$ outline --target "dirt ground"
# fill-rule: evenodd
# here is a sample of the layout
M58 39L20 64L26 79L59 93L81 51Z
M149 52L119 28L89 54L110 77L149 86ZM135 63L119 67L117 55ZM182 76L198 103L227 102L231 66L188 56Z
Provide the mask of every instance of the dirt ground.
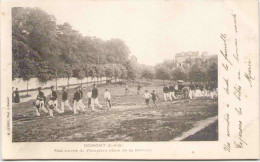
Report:
M94 112L89 109L84 113L74 115L73 112L67 110L63 116L57 114L52 118L45 114L39 117L35 117L35 110L32 105L33 100L18 104L13 105L13 142L45 142L88 141L98 141L102 142L109 141L169 141L181 135L182 133L191 129L196 122L204 119L218 115L218 105L216 100L205 99L183 100L179 100L172 102L158 101L158 109L151 103L152 108L148 108L145 104L143 95L137 95L137 89L136 85L129 84L130 96L126 97L124 95L124 85L107 85L98 87L100 96L99 95L100 104L105 105L105 102L103 98L104 91L107 87L110 91L112 96L112 109L108 111L101 110L98 112ZM142 87L150 91L156 90L162 101L162 82L151 82L148 84ZM216 140L218 139L200 135L204 138L202 140ZM69 92L69 98L71 99L73 95L74 89L70 89ZM59 91L58 95L60 104L61 95ZM85 97L82 102L86 104L87 100ZM217 130L216 133L210 136L217 137ZM84 95L86 96L87 89L84 89ZM190 141L199 139L190 138ZM212 129L217 129L217 127L213 127Z

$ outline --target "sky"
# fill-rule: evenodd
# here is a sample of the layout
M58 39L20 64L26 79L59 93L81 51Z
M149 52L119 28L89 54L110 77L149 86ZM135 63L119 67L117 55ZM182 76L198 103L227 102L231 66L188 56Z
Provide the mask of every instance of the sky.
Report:
M79 31L84 36L94 36L106 40L114 38L118 38L124 41L131 51L131 55L135 55L139 63L149 65L154 65L168 59L174 59L175 53L186 51L208 51L209 54L216 54L219 50L218 44L220 40L219 36L221 32L226 30L223 24L223 18L224 10L223 3L216 3L216 1L197 1L193 3L188 0L184 1L172 0L162 1L158 0L140 1L132 0L134 1L83 1L77 0L72 3L69 1L63 1L61 5L57 3L47 3L39 7L50 14L55 16L58 24L66 22L70 23L74 29Z

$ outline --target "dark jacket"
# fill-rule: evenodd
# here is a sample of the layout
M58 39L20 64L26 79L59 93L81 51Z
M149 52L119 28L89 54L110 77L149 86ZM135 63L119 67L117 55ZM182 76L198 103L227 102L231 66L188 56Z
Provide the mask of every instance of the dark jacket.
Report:
M195 90L196 89L195 85L191 83L189 86L191 90Z
M80 94L80 99L84 98L83 97L83 91L81 90L79 90Z
M164 87L163 90L164 93L168 93L169 91L168 87Z
M169 86L169 92L174 92L174 87L173 86Z
M77 103L80 99L80 92L76 91L74 94L74 96L73 100L75 101L76 99Z
M66 101L68 99L68 95L67 91L63 91L62 94L62 101Z
M39 92L39 94L37 96L37 100L44 101L44 99L45 97L43 92Z
M54 101L55 100L57 99L57 92L56 91L52 91L52 95L50 99Z
M97 88L93 88L92 91L92 98L94 98L94 99L98 97L98 89Z

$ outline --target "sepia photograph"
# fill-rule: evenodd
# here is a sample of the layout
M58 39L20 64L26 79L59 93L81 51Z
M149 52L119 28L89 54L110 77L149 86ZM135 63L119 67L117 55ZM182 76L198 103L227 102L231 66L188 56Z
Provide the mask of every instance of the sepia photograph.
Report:
M214 50L214 38L210 43L207 38L215 36L209 29L205 30L204 24L190 22L190 18L196 11L190 11L188 6L178 4L170 6L160 3L161 11L155 10L156 4L149 4L140 6L128 5L123 5L119 8L114 8L115 3L104 6L95 7L95 2L85 6L78 7L68 15L68 10L56 7L45 8L33 7L12 7L12 125L12 142L78 142L91 141L102 142L116 141L135 142L164 141L218 141L218 57ZM172 14L165 14L168 10L176 9ZM204 22L198 16L197 21ZM180 6L183 10L176 10Z
M7 0L0 3L1 10L0 14L1 54L0 60L1 76L1 134L2 158L6 160L42 159L69 160L75 159L120 160L212 160L260 159L259 130L259 6L258 0L149 0L145 1L129 0L43 0L33 0L13 1Z

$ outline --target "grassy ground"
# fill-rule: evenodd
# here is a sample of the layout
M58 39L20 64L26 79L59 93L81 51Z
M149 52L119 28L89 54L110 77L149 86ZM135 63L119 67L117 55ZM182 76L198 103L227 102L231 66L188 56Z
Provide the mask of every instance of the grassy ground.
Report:
M190 136L184 139L183 141L217 141L218 139L218 121L216 121L200 131L199 131L193 135Z
M36 142L45 141L45 142L68 141L166 141L171 140L181 135L182 133L191 129L196 122L217 115L217 101L207 99L185 100L180 100L172 102L162 102L158 101L158 108L153 107L150 109L145 105L143 97L136 94L136 86L132 85L129 85L130 91L130 96L126 97L124 95L124 86L117 85L99 86L100 102L102 105L106 105L103 96L105 88L109 89L113 98L112 99L112 109L108 112L100 110L100 112L92 112L89 108L86 113L75 115L71 112L67 112L62 116L57 113L53 119L44 114L40 117L35 117L35 111L32 107L32 101L13 105L13 142L27 142L31 141ZM143 87L144 89L148 89L149 91L156 90L161 98L163 97L162 90L162 82L153 82ZM69 98L72 98L73 93L73 89L69 91ZM86 95L87 89L84 90L84 95ZM87 103L87 98L82 101ZM59 101L61 96L59 92Z

